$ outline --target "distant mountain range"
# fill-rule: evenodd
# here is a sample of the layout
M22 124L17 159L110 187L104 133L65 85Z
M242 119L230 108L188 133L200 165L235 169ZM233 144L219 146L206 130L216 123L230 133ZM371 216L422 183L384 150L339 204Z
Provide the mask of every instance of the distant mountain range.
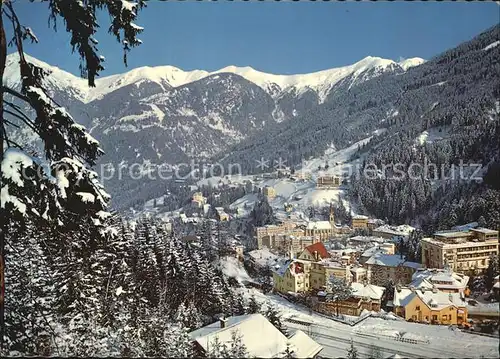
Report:
M467 101L480 95L485 113L495 107L491 81L498 80L498 60L494 60L499 48L493 45L498 39L498 25L469 42L427 61L417 58L397 62L376 57L368 57L352 65L302 75L276 75L264 73L249 67L229 66L214 72L200 70L184 71L173 66L141 67L127 72L98 79L95 88L88 88L85 80L31 57L27 59L52 72L46 80L48 90L55 100L67 107L71 114L99 140L106 154L100 162L125 163L167 163L173 165L193 159L243 163L245 170L251 173L253 158L285 156L290 164L299 164L301 158L320 154L333 143L337 148L345 147L381 128L387 128L384 137L400 132L400 124L405 123L406 128L417 128L419 133L430 127L451 108L460 112L459 97ZM118 208L130 205L130 191L135 190L139 198L151 198L162 191L162 184L122 180L109 182L108 187ZM16 65L17 55L9 55L4 80L9 86L20 86L20 80ZM27 131L17 134L28 142L31 137ZM472 71L482 74L482 78L471 78ZM447 105L437 105L434 111L428 109L436 102Z

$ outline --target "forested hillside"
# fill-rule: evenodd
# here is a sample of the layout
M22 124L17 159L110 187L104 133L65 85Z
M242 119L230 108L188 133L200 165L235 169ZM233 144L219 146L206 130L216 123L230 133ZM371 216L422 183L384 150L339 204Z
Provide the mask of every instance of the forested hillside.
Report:
M227 163L242 163L244 170L254 172L255 160L262 157L271 159L286 158L289 164L299 165L302 159L322 155L331 143L340 149L358 140L373 136L368 145L363 148L365 156L361 174L370 164L380 170L384 165L389 167L385 174L375 179L355 175L351 183L351 198L356 201L363 212L394 222L412 221L417 217L431 228L446 227L452 220L443 220L447 216L455 217L459 221L479 220L479 212L484 214L484 220L494 226L500 226L500 206L498 192L492 185L500 180L497 170L492 169L500 157L499 89L500 79L500 47L498 43L500 27L495 26L467 42L403 73L382 75L353 86L340 82L324 104L285 124L278 124L268 131L251 138L234 147L229 155L223 159ZM392 165L398 164L400 170L407 173L412 163L436 165L437 175L431 166L428 175L421 173L404 180L395 180ZM460 164L480 164L479 178L490 171L488 183L479 184L471 183L472 166L463 170L467 175L460 179ZM457 203L461 195L462 203L474 202L467 209ZM454 179L450 168L456 166Z

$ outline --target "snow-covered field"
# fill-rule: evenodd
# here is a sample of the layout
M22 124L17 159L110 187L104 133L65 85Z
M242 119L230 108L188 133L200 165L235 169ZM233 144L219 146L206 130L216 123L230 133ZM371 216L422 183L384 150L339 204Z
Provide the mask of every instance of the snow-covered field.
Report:
M233 257L225 257L221 258L219 264L222 271L226 276L235 278L240 284L242 284L247 281L252 281L251 277L248 274L244 268L241 262L237 259Z

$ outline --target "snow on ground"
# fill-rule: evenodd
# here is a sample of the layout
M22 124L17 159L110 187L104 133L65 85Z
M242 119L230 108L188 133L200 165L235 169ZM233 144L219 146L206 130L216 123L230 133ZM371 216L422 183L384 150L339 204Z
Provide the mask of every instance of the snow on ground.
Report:
M222 271L226 276L234 278L241 284L247 281L252 281L252 280L244 268L243 264L234 257L225 257L220 259L219 264Z
M417 137L416 141L419 145L423 145L425 143L430 143L448 138L450 135L449 130L450 132L450 127L448 126L442 126L438 127L432 128L423 132Z
M482 50L487 51L498 46L500 43L500 41L498 40L494 42L487 46Z
M274 305L282 313L282 317L312 323L312 337L325 347L325 356L329 348L346 339L353 339L358 343L370 343L382 347L387 352L398 352L410 357L440 357L444 358L455 357L497 357L499 341L495 338L476 335L455 329L451 329L447 326L429 325L407 322L403 320L396 320L388 313L381 318L370 317L352 326L338 322L313 312L307 308L290 303L285 299L276 295L265 295L257 290L243 288L244 295L247 299L252 295L265 307L269 304ZM430 342L427 344L418 344L404 343L394 340L399 334L406 338Z
M477 305L472 305L468 304L467 307L469 313L499 313L500 311L500 304L499 302L495 302L485 303L477 301Z
M303 162L302 171L310 171L313 178L317 178L317 176L326 175L332 175L334 174L339 175L343 173L348 169L347 166L353 165L353 163L349 162L353 155L357 152L358 148L369 142L373 136L370 136L357 142L346 148L337 151L333 145L328 149L326 150L324 155L318 158L311 159ZM330 168L326 169L318 170L318 166L324 167L327 162Z
M233 210L237 209L238 210L240 215L242 216L246 216L250 213L258 199L257 195L255 194L247 194L234 202L228 207Z
M451 329L447 326L419 324L420 323L412 323L404 321L387 321L376 318L369 318L353 328L353 331L357 333L378 334L384 336L396 336L400 333L404 333L403 338L419 340L429 340L429 346L442 345L449 351L455 349L459 352L475 354L481 353L484 355L490 355L495 353L492 349L498 349L499 339L487 337L479 336L461 331L457 329Z

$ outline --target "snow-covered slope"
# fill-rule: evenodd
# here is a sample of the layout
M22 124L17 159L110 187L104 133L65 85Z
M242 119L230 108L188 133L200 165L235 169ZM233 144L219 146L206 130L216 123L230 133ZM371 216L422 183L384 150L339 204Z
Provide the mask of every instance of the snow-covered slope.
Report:
M350 75L356 77L367 70L376 69L377 74L398 67L404 70L422 63L426 60L418 58L407 59L399 63L391 60L369 56L351 65L305 74L279 75L262 72L249 67L243 67L229 66L213 72L209 72L202 70L185 71L173 66L140 67L121 74L113 75L97 79L95 88L89 89L85 80L64 71L27 55L28 60L51 71L50 82L59 88L70 91L79 101L86 103L103 98L106 94L131 84L139 85L146 81L157 83L164 89L173 88L188 84L218 73L232 73L240 76L262 88L275 99L283 93L293 91L299 95L308 90L313 90L318 94L320 102L324 101L330 90L335 84ZM9 85L20 82L20 77L16 67L11 65L18 60L18 54L10 54L7 61L7 71L4 77Z
M412 58L410 58L403 60L398 63L405 71L412 67L414 67L422 64L426 61L424 59L416 57Z
M396 64L394 61L380 58L368 56L355 64L306 74L284 75L278 75L261 72L249 67L241 67L229 66L219 70L215 73L224 72L235 73L256 84L268 92L275 88L275 84L284 91L294 89L299 93L301 93L308 89L316 90L319 96L323 101L332 86L344 78L352 74L356 75L370 69L375 68L382 70L386 69L390 65Z
M50 65L31 56L25 54L26 60L50 72L50 76L46 76L46 82L48 85L49 90L55 89L59 89L71 95L80 101L85 102L89 92L87 80L78 77L58 68L58 67ZM16 52L7 56L6 62L6 66L3 78L3 83L10 87L16 88L21 86L21 79L19 71L19 56Z

